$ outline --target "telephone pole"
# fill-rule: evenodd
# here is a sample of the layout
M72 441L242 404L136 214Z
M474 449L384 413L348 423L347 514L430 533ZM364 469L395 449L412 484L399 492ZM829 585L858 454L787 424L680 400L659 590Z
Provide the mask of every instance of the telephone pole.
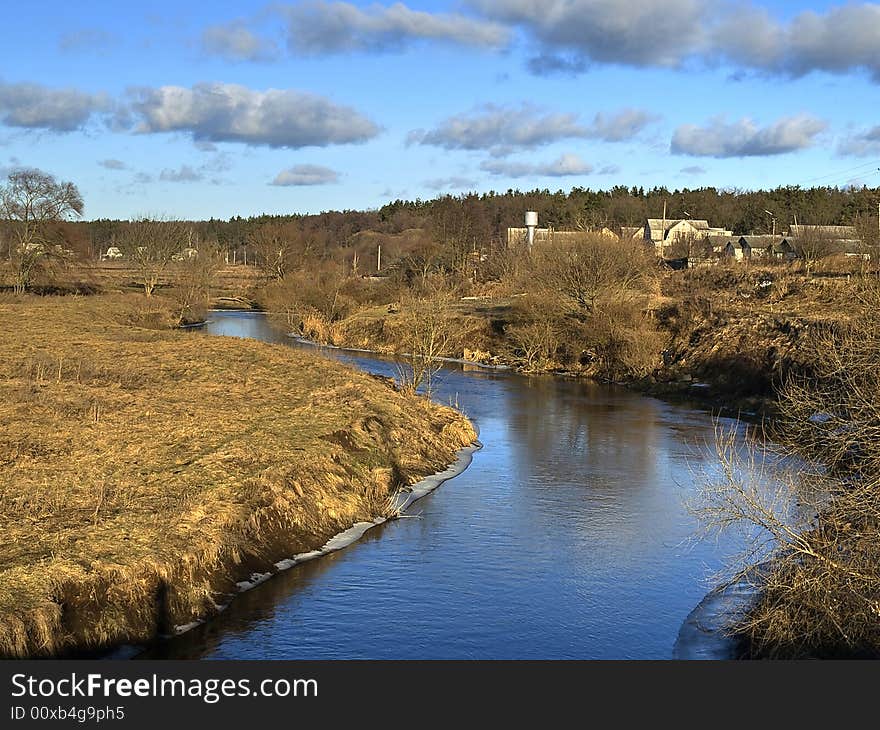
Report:
M663 207L663 213L661 233L660 246L660 255L661 259L664 258L664 252L666 229L666 223L667 207L666 200L664 200Z

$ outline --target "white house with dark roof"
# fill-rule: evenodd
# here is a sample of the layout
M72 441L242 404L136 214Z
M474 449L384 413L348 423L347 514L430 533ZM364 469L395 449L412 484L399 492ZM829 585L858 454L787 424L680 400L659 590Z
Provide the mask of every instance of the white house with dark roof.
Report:
M778 235L744 235L730 241L724 249L723 254L731 256L737 260L765 259L790 260L797 257L795 248L786 236Z
M732 231L721 228L710 226L707 220L699 219L655 219L648 218L644 227L644 240L654 245L658 255L663 255L667 246L670 246L684 239L717 239L721 237L733 237Z

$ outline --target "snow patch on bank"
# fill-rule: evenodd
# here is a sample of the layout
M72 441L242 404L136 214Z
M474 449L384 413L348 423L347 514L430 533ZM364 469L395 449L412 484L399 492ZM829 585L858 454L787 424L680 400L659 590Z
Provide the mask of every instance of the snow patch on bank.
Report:
M729 626L751 607L757 596L758 590L752 580L744 579L711 591L691 612L683 623L673 649L673 659L682 660L730 660L738 658L739 642L730 632Z
M297 565L343 549L358 541L369 530L388 521L386 517L378 517L372 521L359 522L332 537L320 549L298 554L274 563L275 571L252 574L249 580L241 581L236 584L238 594L247 591L264 582L277 573L291 569ZM415 502L433 491L445 482L461 474L472 462L474 453L483 447L478 440L458 451L456 460L444 470L424 478L405 491L400 493L394 503L394 510L401 514ZM179 635L204 623L206 620L198 620L191 623L174 627L174 634ZM228 603L219 609L225 608Z

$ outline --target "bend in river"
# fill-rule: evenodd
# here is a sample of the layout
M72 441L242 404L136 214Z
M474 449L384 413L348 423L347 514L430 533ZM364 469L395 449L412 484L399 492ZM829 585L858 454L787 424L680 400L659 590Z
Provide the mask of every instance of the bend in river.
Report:
M183 635L159 643L141 656L155 658L314 659L337 658L670 658L681 624L710 588L707 581L731 546L692 541L698 528L683 506L704 467L711 469L712 418L705 412L656 400L615 387L562 378L530 378L450 364L437 376L436 399L457 404L478 425L483 446L468 470L416 504L411 511L421 516L383 524L347 549L285 572L239 596L220 617ZM247 312L214 312L205 330L208 334L242 336L303 347L270 326L263 315ZM377 374L394 375L392 361L328 348L324 354Z

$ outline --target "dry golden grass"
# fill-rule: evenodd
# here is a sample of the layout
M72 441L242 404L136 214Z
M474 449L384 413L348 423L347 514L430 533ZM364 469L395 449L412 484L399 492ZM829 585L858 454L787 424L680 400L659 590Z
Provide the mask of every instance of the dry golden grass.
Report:
M163 321L159 312L144 316L132 296L70 298L0 298L0 623L0 655L24 657L147 639L171 626L211 614L235 581L272 561L320 546L332 535L356 522L383 514L395 490L447 465L457 449L476 438L470 423L457 412L397 393L386 382L307 353L262 343L135 327L132 321Z

